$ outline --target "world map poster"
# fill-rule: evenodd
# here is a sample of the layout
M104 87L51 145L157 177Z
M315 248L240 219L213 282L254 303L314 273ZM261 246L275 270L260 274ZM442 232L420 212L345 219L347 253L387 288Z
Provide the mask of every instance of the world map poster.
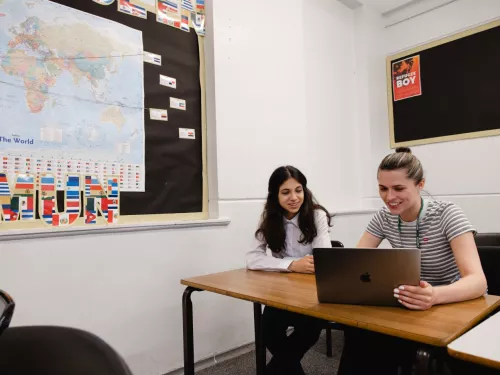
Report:
M13 180L16 173L54 173L58 190L64 189L66 173L92 173L104 181L105 175L120 175L120 191L144 191L144 160L145 156L144 123L143 49L142 32L112 21L45 0L0 0L0 153L4 172Z

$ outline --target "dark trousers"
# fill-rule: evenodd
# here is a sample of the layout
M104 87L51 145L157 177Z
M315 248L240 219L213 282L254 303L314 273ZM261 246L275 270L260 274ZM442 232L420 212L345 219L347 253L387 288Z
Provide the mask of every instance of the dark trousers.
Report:
M344 334L344 347L337 375L377 374L392 375L397 375L400 368L410 369L415 358L417 348L415 343L410 341L377 333L350 327L345 327Z
M266 347L273 356L266 368L266 375L301 375L305 374L303 370L300 362L305 354L317 341L324 326L324 321L314 318L266 306L263 315L263 336ZM294 332L287 336L287 329L292 326Z
M394 337L351 327L345 327L344 334L344 347L337 375L349 375L380 374L387 375L410 374L412 367L415 362L418 344L414 342ZM499 374L498 370L496 370L455 359L446 354L446 350L444 349L439 355L440 366L434 360L431 368L438 368L436 373L440 375L488 375Z

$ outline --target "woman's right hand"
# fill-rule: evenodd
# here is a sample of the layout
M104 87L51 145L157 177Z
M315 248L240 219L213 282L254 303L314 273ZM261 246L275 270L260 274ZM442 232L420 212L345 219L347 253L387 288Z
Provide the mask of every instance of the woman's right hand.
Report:
M315 270L314 267L314 263L313 256L309 255L307 255L302 258L298 260L293 261L289 266L288 269L293 272L302 273L313 274Z

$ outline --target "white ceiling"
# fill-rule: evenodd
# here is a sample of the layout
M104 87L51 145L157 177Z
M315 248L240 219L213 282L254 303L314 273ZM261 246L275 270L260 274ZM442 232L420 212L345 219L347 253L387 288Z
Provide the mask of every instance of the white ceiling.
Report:
M414 2L414 0L358 0L359 2L372 8L382 14L403 6L409 3Z

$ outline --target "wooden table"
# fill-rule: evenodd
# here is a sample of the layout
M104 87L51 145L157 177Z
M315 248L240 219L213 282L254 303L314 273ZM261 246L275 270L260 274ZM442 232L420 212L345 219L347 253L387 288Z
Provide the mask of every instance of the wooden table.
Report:
M448 345L448 353L452 356L463 360L498 369L500 370L500 313L497 313L472 329Z
M426 311L411 311L404 308L330 304L320 304L317 299L316 285L314 275L257 271L241 269L180 280L182 284L187 286L183 296L184 368L184 374L194 375L193 322L193 315L191 297L192 292L204 290L252 302L254 306L254 316L257 374L260 375L264 373L266 363L265 348L262 341L261 324L261 304L351 326L415 341L424 344L417 354L418 366L422 373L426 373L429 365L430 352L429 347L445 347L452 341L470 329L492 312L500 305L500 297L490 295L462 303L436 306Z

